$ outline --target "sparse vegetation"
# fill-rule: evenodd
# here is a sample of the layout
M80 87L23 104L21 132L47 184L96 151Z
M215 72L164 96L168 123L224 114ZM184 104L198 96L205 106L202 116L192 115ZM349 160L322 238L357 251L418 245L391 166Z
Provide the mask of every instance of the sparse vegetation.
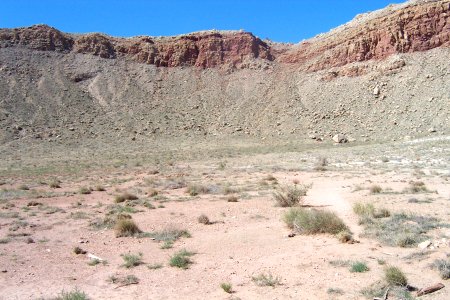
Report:
M365 228L364 236L375 238L385 244L390 246L409 247L415 246L420 242L427 238L426 233L430 230L443 225L436 219L431 217L417 216L412 214L401 213L380 219L369 218L363 223Z
M169 263L170 266L179 268L184 269L188 269L189 265L193 263L190 258L192 256L196 253L190 252L184 249L176 253L170 258Z
M274 287L277 285L281 285L281 278L277 276L274 276L270 273L266 274L262 273L258 275L251 278L256 285L261 286L269 286Z
M163 267L163 264L159 263L155 263L153 264L147 265L147 268L153 270L159 269Z
M422 181L412 181L408 184L410 185L404 189L403 192L406 193L416 194L419 193L427 193L431 192L426 186L424 182Z
M290 186L281 187L278 191L274 192L273 196L276 201L278 206L283 207L291 207L301 205L303 202L303 198L307 193L310 187L305 185L296 185Z
M86 293L77 289L73 290L75 291L68 292L62 291L59 296L55 299L58 300L87 300L89 299Z
M348 243L354 241L353 236L351 232L347 230L346 230L339 232L336 236L338 240L342 243Z
M132 268L140 265L143 263L142 258L142 253L138 253L137 255L133 254L122 254L121 257L123 258L124 262L124 263L122 266L126 268Z
M330 211L313 209L297 208L291 208L284 216L284 220L289 227L294 229L302 234L314 234L327 233L335 235L343 231L348 231L348 228L342 220L334 213Z
M407 279L403 272L398 268L394 266L389 266L384 270L385 278L386 282L391 286L406 286L408 283Z
M341 295L345 294L344 293L344 291L342 289L338 288L328 288L327 291L328 294Z
M115 225L115 229L116 237L128 237L137 235L141 233L143 233L142 232L136 224L131 218L118 218Z
M177 228L171 225L169 225L163 230L162 231L149 233L149 236L153 238L157 241L170 242L174 242L180 238L183 237L189 238L191 237L190 233L186 230Z
M91 194L91 189L87 187L80 187L79 189L79 193L82 194Z
M357 261L355 262L353 262L350 267L350 272L362 273L365 272L369 271L369 269L366 263L365 262L361 262Z
M238 197L233 195L227 197L227 202L238 202Z
M229 293L233 293L232 285L229 283L221 283L220 286L225 292L231 294Z
M370 193L373 194L379 194L383 191L382 190L381 186L377 185L372 185L369 190L370 190Z
M314 170L317 171L325 171L327 170L328 162L327 158L323 157L318 157L316 162L314 166Z
M441 278L445 280L450 279L450 261L448 260L442 259L438 259L434 261L432 267L438 270L441 277Z
M115 196L114 201L116 203L120 203L124 202L128 200L136 200L139 198L136 195L126 192Z
M198 218L198 222L202 224L207 225L211 224L209 218L204 214L200 215Z
M208 187L204 185L194 184L190 184L187 188L186 192L191 196L196 196L200 194L206 194L210 192L209 188Z

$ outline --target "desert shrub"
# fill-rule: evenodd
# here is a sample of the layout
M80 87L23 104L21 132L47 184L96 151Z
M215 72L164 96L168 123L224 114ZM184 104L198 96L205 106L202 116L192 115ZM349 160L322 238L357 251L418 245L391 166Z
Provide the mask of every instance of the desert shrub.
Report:
M378 194L382 192L382 188L378 185L373 185L369 188L370 192L370 193L374 194Z
M274 192L273 196L277 203L277 206L284 207L291 207L296 206L302 204L304 195L306 197L307 192L310 187L305 185L295 185L293 186L289 186L281 187L278 191Z
M147 265L147 268L151 270L154 270L159 269L163 267L163 264L159 263L155 263Z
M153 238L157 241L159 242L163 242L172 244L180 238L183 237L189 238L192 236L191 235L187 230L178 228L173 226L174 225L169 225L161 231L152 232L147 234L149 237ZM172 248L170 247L169 247L165 249Z
M391 246L408 247L415 246L420 242L428 238L426 234L427 232L440 226L448 226L448 224L442 224L436 219L431 217L419 216L411 214L400 213L381 219L373 219L369 222L364 223L365 230L363 234L364 236L377 239L384 244Z
M91 189L87 187L80 187L79 189L79 193L82 194L91 194Z
M115 225L115 229L116 237L127 237L134 236L142 232L136 224L131 218L118 218Z
M124 202L128 200L136 200L139 198L136 195L126 192L115 196L114 201L116 203L120 203Z
M377 218L385 218L390 217L391 214L389 210L385 208L380 208L375 211L374 217Z
M200 194L206 194L210 192L209 188L207 186L196 184L190 184L187 188L186 192L191 196L196 196Z
M253 283L254 281L256 285L261 286L269 286L273 287L277 285L281 285L281 277L280 279L277 275L276 277L269 273L267 274L262 273L257 276L252 277Z
M126 268L132 268L139 265L143 264L142 257L142 253L140 253L136 255L134 254L122 254L121 257L123 258L124 262L124 263L122 266Z
M195 254L194 252L190 252L184 249L176 253L170 258L169 263L170 266L179 268L184 269L188 269L190 264L192 264L190 257L194 255Z
M50 181L48 185L49 185L50 188L60 188L61 186L60 187L61 182L57 179L54 179Z
M398 268L393 266L389 266L384 270L385 278L386 282L391 286L406 286L408 282L406 277L402 271Z
M148 192L148 196L150 197L154 197L158 195L159 194L158 190L154 189L150 189Z
M175 242L171 241L165 241L163 245L159 248L164 249L169 249L173 248L173 243Z
M357 261L358 262L353 262L350 267L350 272L362 273L365 272L369 271L369 269L366 263Z
M29 190L30 189L27 185L23 184L18 187L20 190Z
M364 204L359 202L358 202L353 205L353 209L354 213L361 217L373 217L375 213L375 208L373 204L369 203Z
M106 188L102 185L96 185L94 189L96 190L94 191L106 191Z
M288 225L295 229L302 234L318 234L322 233L337 234L343 231L348 231L348 228L342 220L334 213L330 211L311 209L298 208L293 211L291 211L295 209L292 209L286 213L285 217L285 221Z
M221 283L220 286L226 293L230 293L229 294L233 292L232 287L233 286L229 283Z
M325 171L327 170L328 162L327 158L323 157L318 157L316 162L314 166L314 170L317 171Z
M62 291L59 296L55 299L58 300L87 300L89 299L86 293L83 292L77 289L75 289L75 290L71 292L68 292Z
M73 249L74 254L78 254L76 255L82 254L86 254L86 251L81 248L77 246Z
M227 202L231 202L235 203L233 202L238 202L238 197L236 196L231 195L233 196L228 196L227 198Z
M346 243L354 241L353 238L353 236L351 232L347 230L345 230L340 232L336 235L336 236L338 240L342 243Z
M198 217L198 221L199 223L207 225L210 224L210 221L208 217L204 214L203 214Z
M328 288L327 291L328 294L343 295L344 293L344 291L342 289L338 288Z
M419 193L426 193L431 191L426 187L426 186L424 182L420 181L413 181L409 182L409 186L402 190L406 193L410 193L414 194Z
M442 279L447 280L445 279L450 279L450 261L443 259L438 259L433 262L433 267L438 270Z

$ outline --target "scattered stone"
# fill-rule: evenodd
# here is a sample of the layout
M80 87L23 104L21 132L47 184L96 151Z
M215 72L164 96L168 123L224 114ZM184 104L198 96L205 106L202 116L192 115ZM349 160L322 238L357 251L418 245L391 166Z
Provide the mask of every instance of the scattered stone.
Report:
M419 243L418 246L420 249L425 249L429 247L432 243L430 240L426 240L426 241Z
M339 143L347 143L348 141L347 137L343 134L338 134L334 135L332 139L333 139L334 142Z
M436 131L437 130L433 127L432 127L428 129L428 132L431 133L435 133Z
M378 96L379 96L380 92L380 90L378 86L376 86L373 91L373 95Z

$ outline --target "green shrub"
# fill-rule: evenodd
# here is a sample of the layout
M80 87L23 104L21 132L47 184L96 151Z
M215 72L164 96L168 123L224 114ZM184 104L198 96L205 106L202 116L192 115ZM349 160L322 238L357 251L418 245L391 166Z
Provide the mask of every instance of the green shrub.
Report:
M311 209L298 208L293 211L291 211L295 209L292 209L285 214L285 221L288 225L295 229L302 234L318 234L322 233L337 234L343 231L348 231L348 228L342 220L334 213L330 211Z
M393 266L389 266L384 270L386 283L387 282L390 286L406 286L408 282L406 277L402 271L398 268Z
M122 266L126 268L132 268L134 267L142 264L142 253L140 253L136 255L132 254L122 254L121 257L123 258L124 262L124 263Z
M89 299L87 295L83 292L78 290L79 289L75 289L75 290L71 292L67 292L63 291L61 293L56 299L57 300L87 300Z
M184 269L188 269L190 264L192 264L192 262L189 257L193 256L195 254L194 252L190 252L184 249L176 253L170 258L169 263L170 266L179 268Z
M229 283L221 283L220 286L226 293L230 293L229 294L233 292L232 287L233 286Z
M350 272L362 273L364 272L369 271L369 269L365 262L353 262L350 267Z

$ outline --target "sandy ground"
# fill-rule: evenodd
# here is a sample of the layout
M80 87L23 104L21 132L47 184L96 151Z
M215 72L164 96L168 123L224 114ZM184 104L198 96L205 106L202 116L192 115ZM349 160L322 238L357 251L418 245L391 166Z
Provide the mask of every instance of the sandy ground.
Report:
M385 246L378 240L362 237L363 229L351 207L357 202L368 203L389 209L391 213L404 212L435 217L444 222L450 222L450 189L446 170L435 168L429 173L427 168L399 167L394 160L379 164L340 167L339 160L332 160L326 171L315 171L310 167L275 166L277 161L294 162L294 154L269 154L229 160L222 166L218 160L170 163L154 175L155 166L142 166L121 170L99 170L75 176L52 174L37 176L2 176L0 234L3 241L0 245L0 299L52 299L63 291L72 291L76 288L86 293L90 299L366 299L361 291L382 278L385 265L396 265L405 272L411 285L420 288L439 282L447 284L429 265L437 258L447 259L450 252L449 242L440 243L438 248L431 246L420 259L407 259L408 255L422 251L417 246L406 248ZM288 237L290 231L281 218L288 209L275 206L273 191L283 185L311 184L303 204L308 207L331 210L340 216L350 228L359 243L347 244L330 235L299 235ZM161 249L162 243L148 238L116 237L113 229L97 229L90 225L93 220L104 218L114 203L114 196L128 190L156 208L150 209L138 203L132 217L144 232L160 231L169 227L187 230L192 237L176 240L171 249ZM194 251L193 264L186 270L169 266L169 257L182 249ZM348 266L335 266L334 261L364 261L371 270L363 273L351 273ZM411 194L403 191L410 181L421 179L433 193ZM257 286L252 278L261 274L270 274L279 279L280 284L273 287ZM121 254L141 254L144 264L128 269L124 267ZM427 233L431 242L450 240L450 229L443 227ZM123 286L107 281L112 276L121 277L134 274L139 280L138 284ZM73 249L77 246L107 261L107 264L88 265L90 260L85 254L75 255ZM187 186L194 183L210 187L210 193L192 196L187 193ZM450 289L445 288L422 299L450 299ZM89 194L80 194L79 189L84 186L93 188L100 183L107 191L93 191ZM55 176L61 180L61 188L51 189L48 184ZM230 283L234 293L228 294L220 288L220 283ZM175 180L184 181L186 186L176 189L167 184ZM381 186L384 192L377 194L370 193L369 188L375 184ZM204 225L197 220L201 214L207 215L212 224ZM239 202L227 202L229 195L235 195ZM269 174L276 177L277 185L267 179ZM162 264L161 268L149 269L152 264ZM148 193L155 189L160 193L155 197ZM27 206L32 200L43 205ZM419 203L410 202L414 197Z

